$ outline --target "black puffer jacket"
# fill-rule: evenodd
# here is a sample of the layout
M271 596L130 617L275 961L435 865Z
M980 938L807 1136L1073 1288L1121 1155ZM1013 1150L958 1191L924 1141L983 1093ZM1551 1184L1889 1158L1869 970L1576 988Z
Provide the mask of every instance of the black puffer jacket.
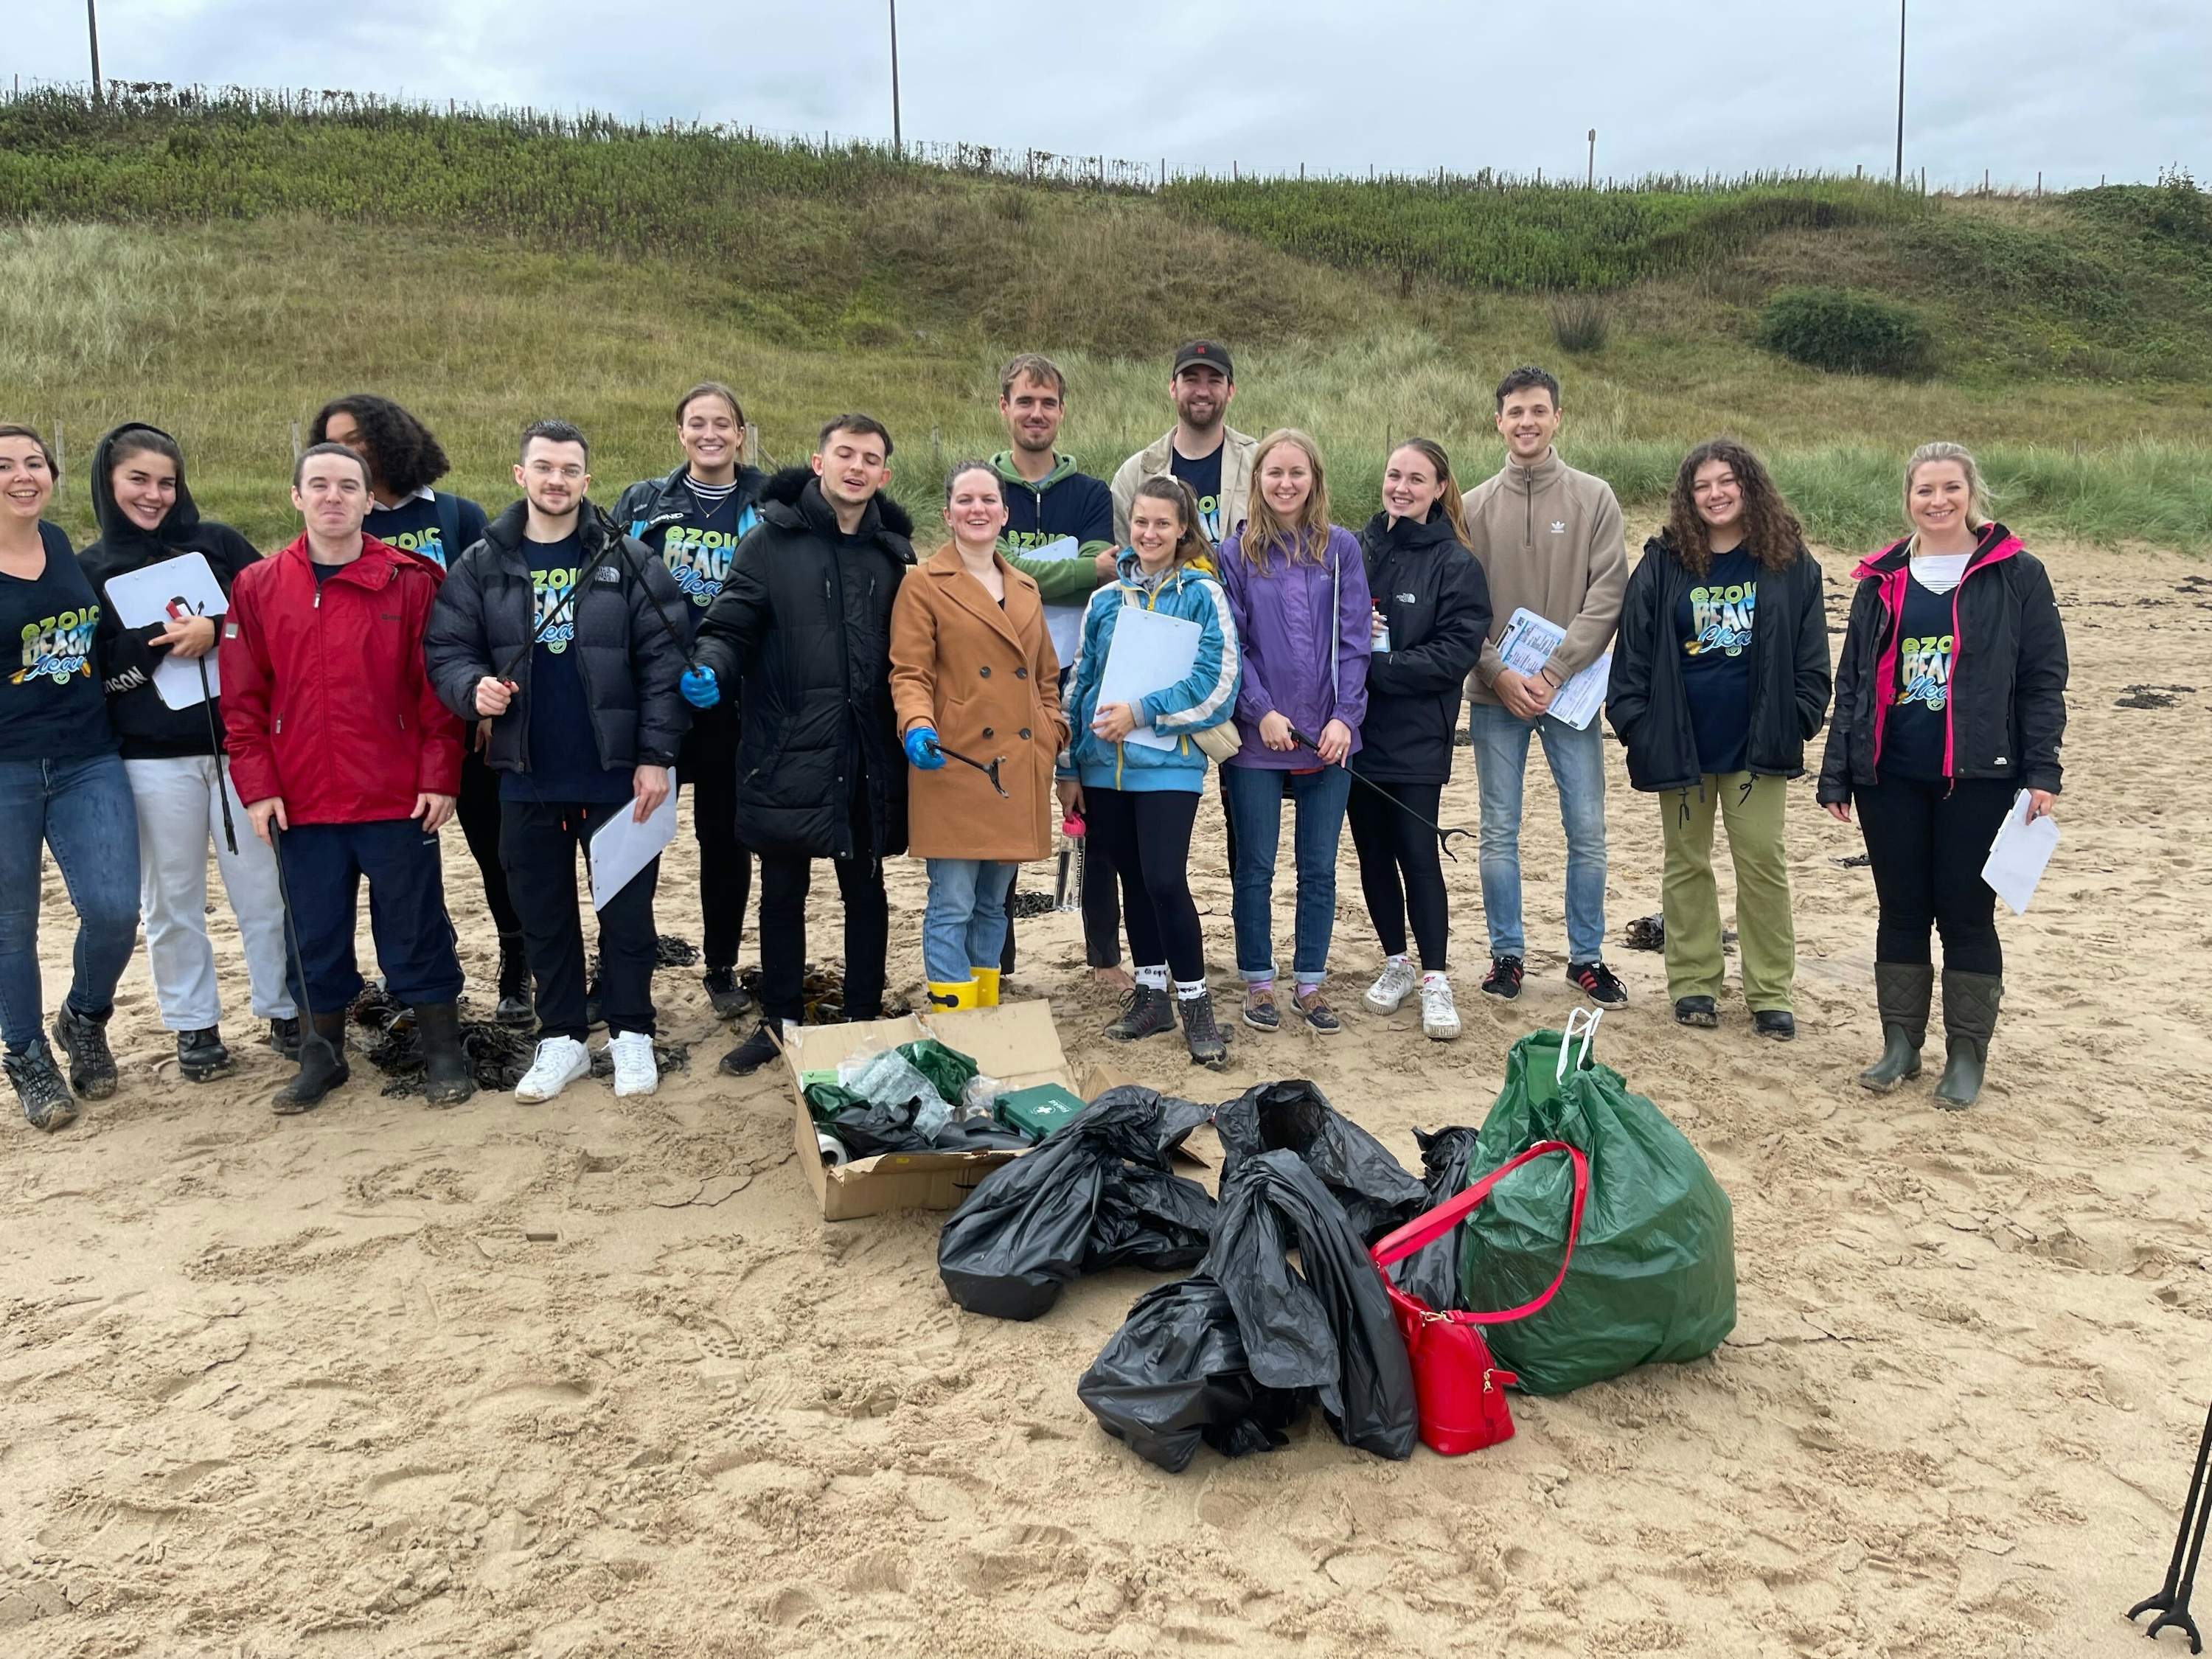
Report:
M844 538L811 470L797 467L777 474L761 494L763 520L738 547L729 577L700 626L696 654L700 665L714 669L726 695L740 685L744 719L738 750L737 835L744 844L763 854L785 856L883 858L905 849L908 767L898 741L889 682L889 623L900 584L914 561L910 518L896 503L879 495L871 502L854 538ZM871 847L855 847L849 821L852 788L860 766L866 771Z
M2066 722L2067 645L2047 571L2002 525L1986 526L1960 585L1952 591L1954 641L1947 700L1950 777L2015 779L2022 787L2057 793L2061 788L2060 747ZM1909 573L1909 541L1902 541L1861 563L1838 668L1834 714L1817 789L1822 804L1845 803L1853 787L1876 782L1881 721L1896 675L1897 622Z
M1376 781L1441 785L1449 781L1466 680L1480 659L1492 617L1486 579L1480 563L1458 538L1448 515L1437 507L1425 522L1401 519L1394 527L1384 513L1372 518L1360 536L1370 592L1388 622L1391 650L1371 657L1367 673L1367 708L1360 734L1359 771Z
M686 660L670 628L680 629L678 592L659 562L586 501L579 516L584 579L573 612L578 667L587 700L599 763L608 769L674 764L690 715L677 687ZM531 652L525 650L537 623L531 573L523 546L528 506L517 501L488 526L485 535L449 567L424 635L426 672L442 702L465 720L474 720L477 682L516 663L512 673L518 689L507 713L493 720L487 761L495 769L526 774L533 769L528 749Z
M1692 578L1663 532L1648 541L1626 588L1607 696L1607 717L1626 747L1627 769L1632 788L1655 793L1693 787L1700 781L1701 770L1676 628L1677 611ZM1784 572L1760 568L1750 650L1751 696L1746 763L1751 774L1795 779L1804 772L1804 744L1820 731L1828 708L1832 679L1820 568L1801 545L1796 561Z
M95 638L100 672L108 697L110 719L126 760L212 755L222 728L220 696L211 711L204 703L173 710L162 702L151 680L155 670L167 653L150 644L163 630L160 624L125 630L106 588L109 580L187 553L202 553L226 596L238 574L262 556L241 534L225 524L201 519L179 465L175 501L156 531L145 532L125 515L112 496L111 459L118 439L135 430L166 434L142 423L127 422L101 438L92 461L92 500L100 537L77 556L102 602ZM219 670L221 649L205 659Z

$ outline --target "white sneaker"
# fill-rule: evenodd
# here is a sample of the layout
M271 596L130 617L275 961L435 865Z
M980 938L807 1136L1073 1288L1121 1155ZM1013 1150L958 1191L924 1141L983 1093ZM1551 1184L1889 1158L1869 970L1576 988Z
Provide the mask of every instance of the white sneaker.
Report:
M1449 981L1441 972L1425 978L1420 986L1424 1034L1431 1040L1442 1042L1455 1040L1462 1035L1462 1026Z
M539 1103L555 1097L571 1083L588 1075L592 1061L585 1043L567 1036L553 1036L540 1040L532 1065L515 1088L515 1098L520 1103Z
M645 1033L627 1031L611 1036L605 1048L614 1062L614 1092L617 1097L653 1094L657 1091L658 1075L652 1037Z
M1386 961L1382 973L1364 994L1365 1006L1378 1014L1389 1014L1395 1012L1419 982L1419 974L1408 958Z

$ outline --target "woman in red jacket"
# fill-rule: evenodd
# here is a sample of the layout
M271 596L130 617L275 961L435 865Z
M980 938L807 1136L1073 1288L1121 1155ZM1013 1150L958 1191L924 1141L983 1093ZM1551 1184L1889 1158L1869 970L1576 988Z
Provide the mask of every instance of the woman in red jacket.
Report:
M422 635L441 576L436 568L362 534L369 501L368 467L350 449L327 443L308 448L296 465L293 499L307 528L289 548L239 574L224 634L225 708L234 783L258 835L276 848L295 939L292 990L313 1030L302 1034L300 1072L272 1103L280 1115L307 1110L349 1075L343 1050L346 1008L363 988L354 951L358 885L365 874L371 886L371 925L387 990L414 1012L432 1104L453 1104L473 1091L459 1044L457 1001L463 983L444 900L436 831L453 813L461 765L460 724L439 702L423 672Z

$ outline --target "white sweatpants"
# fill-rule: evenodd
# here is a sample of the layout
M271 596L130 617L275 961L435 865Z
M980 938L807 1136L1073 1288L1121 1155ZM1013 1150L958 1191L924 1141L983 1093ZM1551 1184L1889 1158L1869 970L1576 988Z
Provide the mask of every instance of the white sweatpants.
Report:
M206 928L208 852L212 842L221 878L236 919L248 970L252 1014L259 1019L292 1018L297 1012L287 986L283 906L275 854L257 836L224 768L222 787L228 796L238 848L234 856L225 845L213 757L125 760L136 801L141 852L141 905L154 986L165 1028L182 1032L216 1026L220 1012L214 952Z

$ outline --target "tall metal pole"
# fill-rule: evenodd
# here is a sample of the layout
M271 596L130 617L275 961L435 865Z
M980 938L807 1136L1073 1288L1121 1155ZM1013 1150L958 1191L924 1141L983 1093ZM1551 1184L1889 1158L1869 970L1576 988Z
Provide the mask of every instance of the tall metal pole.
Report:
M87 0L92 83L95 101L100 101L102 94L96 11L96 0Z
M1905 70L1906 60L1906 7L1909 0L1900 0L1899 89L1895 172L1895 186L1901 191L1903 178L1903 151L1905 128Z
M1595 145L1597 134L1595 128L1591 128L1588 133L1589 149L1587 184L1588 188L1594 189L1595 180Z
M893 106L895 152L902 155L902 136L901 118L896 0L889 0L890 44L891 86Z

